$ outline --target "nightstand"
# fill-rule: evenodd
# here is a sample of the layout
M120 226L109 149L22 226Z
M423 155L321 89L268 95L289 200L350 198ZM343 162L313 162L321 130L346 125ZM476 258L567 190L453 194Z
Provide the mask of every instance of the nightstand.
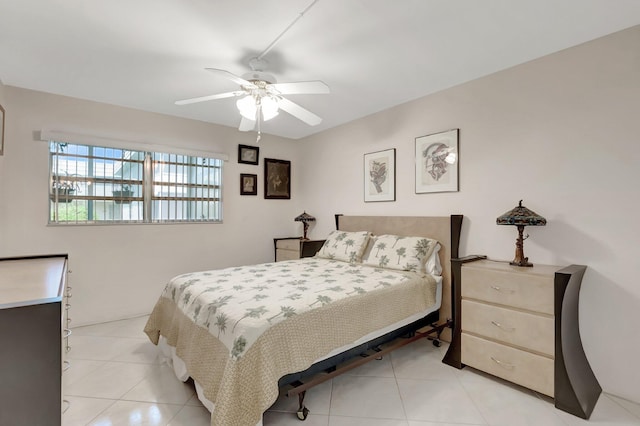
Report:
M556 407L582 418L589 417L602 391L584 354L578 328L578 297L585 266L573 265L564 268L547 265L535 265L531 267L512 266L508 263L469 257L452 260L453 277L452 300L454 316L454 329L451 344L443 362L458 368L469 366L531 389L554 398Z
M326 240L305 240L299 237L291 237L287 238L274 238L275 262L280 261L297 259L314 256L324 243Z

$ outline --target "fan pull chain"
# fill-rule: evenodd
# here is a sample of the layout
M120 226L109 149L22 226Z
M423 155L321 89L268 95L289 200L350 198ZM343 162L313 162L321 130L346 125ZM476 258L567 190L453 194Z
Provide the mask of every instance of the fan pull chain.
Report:
M262 104L258 103L256 112L257 126L257 136L256 143L260 141L261 137L261 122L262 120L261 105Z

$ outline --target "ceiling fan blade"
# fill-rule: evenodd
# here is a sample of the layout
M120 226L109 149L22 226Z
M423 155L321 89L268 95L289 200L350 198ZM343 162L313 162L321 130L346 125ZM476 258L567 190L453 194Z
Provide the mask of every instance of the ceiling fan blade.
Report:
M243 116L240 123L239 127L239 131L250 131L254 129L256 124L256 121L247 119Z
M219 75L230 80L243 87L254 88L258 88L254 84L249 81L242 78L228 71L220 69L212 68L204 68L211 72Z
M319 124L323 121L320 117L309 111L305 109L299 105L285 98L280 98L278 104L279 108L306 123L309 125L314 126Z
M330 93L330 88L323 82L318 80L316 81L294 82L288 83L280 83L270 84L269 87L277 90L281 94L326 94Z
M182 100L176 101L175 104L178 105L183 105L201 102L212 100L221 99L237 96L239 96L246 93L243 91L235 91L233 92L229 92L212 95Z

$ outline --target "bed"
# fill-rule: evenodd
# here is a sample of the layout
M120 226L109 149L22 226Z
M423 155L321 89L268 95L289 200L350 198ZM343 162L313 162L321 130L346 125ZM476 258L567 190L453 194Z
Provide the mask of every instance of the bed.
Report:
M162 292L145 327L145 332L153 343L158 344L181 380L193 379L199 398L212 413L211 424L215 426L253 426L261 423L262 415L274 402L283 386L291 387L289 395L298 395L300 400L299 418L304 419L308 411L303 404L304 394L308 388L340 373L343 362L402 335L411 335L403 343L435 333L437 340L451 317L450 292L451 288L450 257L457 257L462 216L434 217L346 216L336 214L336 227L316 256L297 260L183 274L173 278ZM392 350L394 346L390 345L384 351Z

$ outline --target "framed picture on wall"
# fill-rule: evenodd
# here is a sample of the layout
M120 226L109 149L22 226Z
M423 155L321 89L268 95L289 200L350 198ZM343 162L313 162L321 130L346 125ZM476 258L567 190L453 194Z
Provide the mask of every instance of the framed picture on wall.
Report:
M240 174L240 195L257 195L257 174Z
M458 141L459 129L454 129L443 132L415 138L415 193L454 192L458 191L458 166L459 162L458 153Z
M387 150L370 153L364 155L364 202L389 201L395 201L395 149L389 149Z
M264 168L265 173L264 184L264 199L291 199L291 161L283 160L264 158L265 163Z
M5 116L5 111L1 104L0 106L0 155L3 155L4 144L4 140Z
M259 161L259 147L239 144L238 149L238 163L243 163L247 164L258 165Z

